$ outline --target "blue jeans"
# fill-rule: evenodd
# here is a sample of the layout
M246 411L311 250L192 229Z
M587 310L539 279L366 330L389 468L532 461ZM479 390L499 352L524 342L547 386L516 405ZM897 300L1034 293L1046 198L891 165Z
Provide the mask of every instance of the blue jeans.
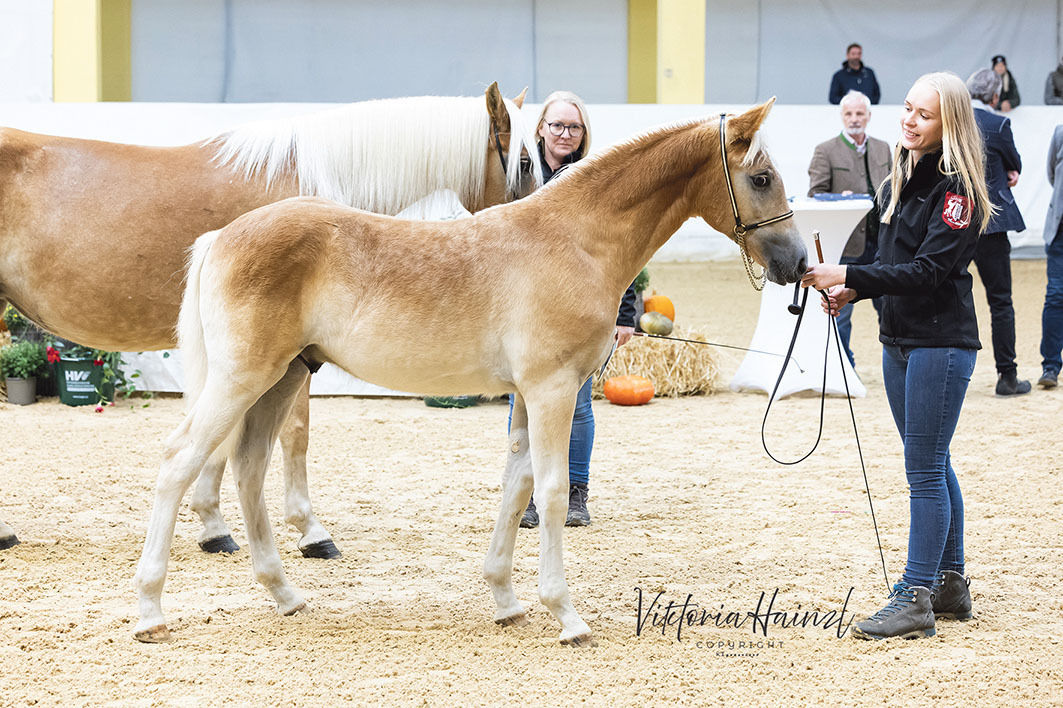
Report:
M1063 223L1062 221L1053 242L1046 247L1047 271L1047 283L1045 300L1042 315L1042 335L1040 347L1043 369L1057 372L1061 371L1061 351L1063 351Z
M883 345L883 378L889 404L904 446L905 469L910 493L910 524L907 565L902 579L909 584L931 588L940 571L949 570L964 574L963 525L963 501L957 478L951 464L949 448L976 359L976 350L953 348L907 348Z
M577 394L569 445L569 485L578 484L587 485L589 481L589 464L594 440L595 424L592 406L592 381L590 377L581 388ZM507 432L511 425L513 405L513 399L512 394L509 398L510 411L507 426Z

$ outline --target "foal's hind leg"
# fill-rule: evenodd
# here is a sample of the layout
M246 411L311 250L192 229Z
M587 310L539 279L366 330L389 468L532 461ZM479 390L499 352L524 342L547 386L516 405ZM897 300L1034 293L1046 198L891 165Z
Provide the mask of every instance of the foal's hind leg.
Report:
M303 386L296 397L292 411L284 422L280 435L285 483L285 521L298 529L302 534L298 546L304 557L333 559L341 556L330 535L313 513L308 490L306 460L309 430L309 392L310 380L308 376Z
M198 542L201 549L209 553L233 553L239 550L239 546L232 537L231 532L220 512L220 487L225 465L224 459L208 462L200 473L191 498L190 507L199 517L203 526Z
M484 566L484 576L490 587L496 602L495 620L497 624L522 626L527 624L526 609L517 598L512 585L513 554L520 519L532 493L532 468L528 439L527 413L523 398L518 394L514 394L514 404L509 439L509 450L503 479L502 502Z
M301 360L291 363L284 377L257 401L245 415L237 445L230 458L243 510L254 575L271 593L278 604L280 614L289 615L305 608L304 600L287 579L275 545L263 494L263 482L274 443L281 425L290 412L292 404L309 374Z
M19 541L14 530L2 521L0 521L0 550L6 549L18 544Z

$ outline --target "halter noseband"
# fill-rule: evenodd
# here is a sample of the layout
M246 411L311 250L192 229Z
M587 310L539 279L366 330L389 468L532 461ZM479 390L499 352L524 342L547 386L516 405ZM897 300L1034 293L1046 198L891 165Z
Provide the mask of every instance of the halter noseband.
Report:
M779 222L792 217L794 212L790 209L784 213L774 217L750 224L743 223L740 217L738 207L733 188L728 162L726 146L726 114L721 112L720 117L719 135L722 160L725 179L735 224L733 228L734 237L739 246L750 282L754 289L759 291L763 288L766 278L766 273L762 269L759 277L754 274L752 258L749 256L745 238L747 231Z

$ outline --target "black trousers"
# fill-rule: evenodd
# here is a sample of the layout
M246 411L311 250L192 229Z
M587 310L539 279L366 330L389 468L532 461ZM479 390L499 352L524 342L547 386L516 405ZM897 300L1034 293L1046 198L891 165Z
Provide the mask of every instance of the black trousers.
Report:
M985 288L991 316L991 333L995 364L998 373L1004 373L1016 370L1015 357L1015 322L1012 298L1012 282L1010 264L1010 244L1006 233L987 233L978 238L973 259Z

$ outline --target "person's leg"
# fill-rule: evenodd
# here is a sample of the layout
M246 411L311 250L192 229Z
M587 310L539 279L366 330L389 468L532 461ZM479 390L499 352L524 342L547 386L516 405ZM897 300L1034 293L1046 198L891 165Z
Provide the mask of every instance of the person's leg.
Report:
M1042 316L1042 335L1040 349L1043 370L1046 374L1051 373L1051 385L1046 385L1046 377L1042 375L1041 386L1050 387L1055 384L1055 380L1063 365L1060 354L1063 349L1063 221L1055 238L1046 248L1047 287Z
M1010 244L1006 233L983 234L977 241L974 260L985 289L988 303L990 308L992 340L996 369L998 374L1004 374L1015 371L1015 331L1010 262Z
M569 454L569 506L566 525L573 526L582 526L591 523L587 505L590 460L594 442L595 424L592 405L592 380L588 379L580 390L577 396L570 439Z

